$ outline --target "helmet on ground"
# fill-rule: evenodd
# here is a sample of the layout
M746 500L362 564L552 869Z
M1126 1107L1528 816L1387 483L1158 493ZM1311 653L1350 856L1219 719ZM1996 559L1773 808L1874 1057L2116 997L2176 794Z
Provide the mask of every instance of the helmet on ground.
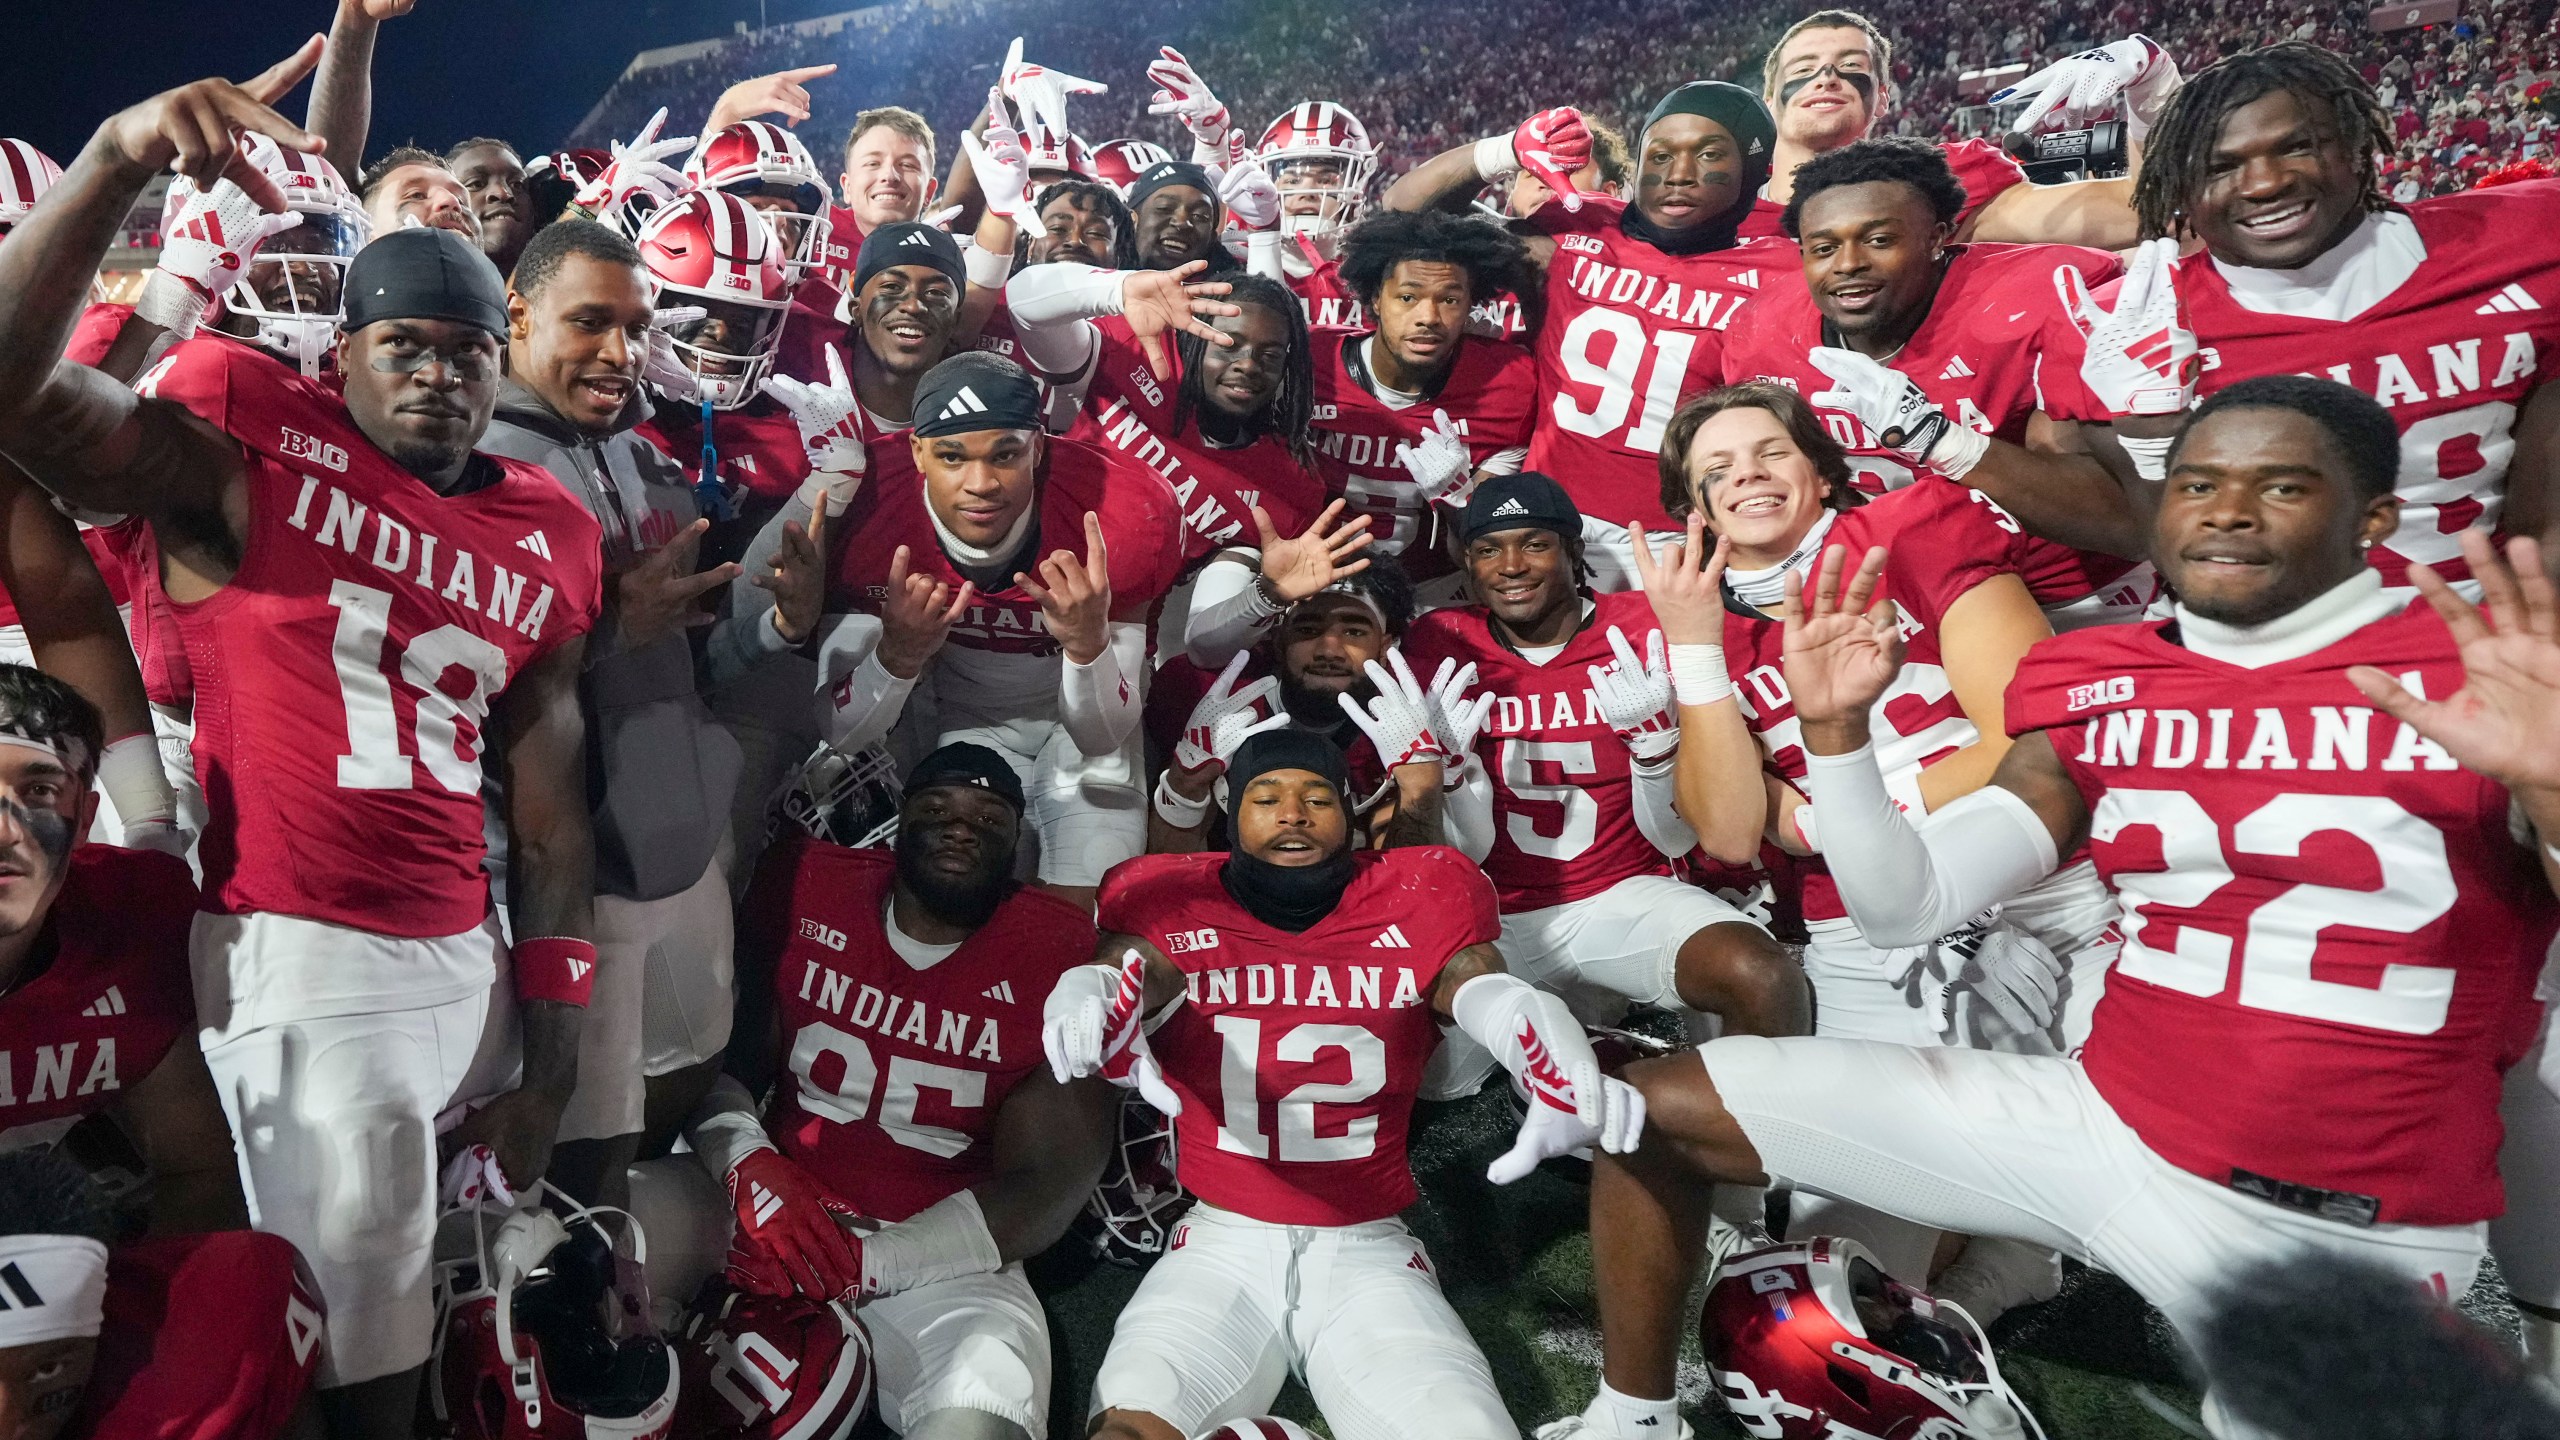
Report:
M1120 1132L1104 1174L1077 1225L1099 1257L1124 1267L1143 1268L1165 1253L1173 1227L1195 1201L1177 1182L1175 1126L1172 1120L1131 1092L1122 1095L1119 1123Z
M776 799L780 819L821 840L851 848L883 848L893 844L903 799L897 767L886 751L876 746L848 754L823 744Z
M849 1305L801 1298L756 1296L715 1283L688 1317L678 1345L684 1384L676 1431L690 1440L844 1440L869 1416L874 1396L873 1358L867 1329Z

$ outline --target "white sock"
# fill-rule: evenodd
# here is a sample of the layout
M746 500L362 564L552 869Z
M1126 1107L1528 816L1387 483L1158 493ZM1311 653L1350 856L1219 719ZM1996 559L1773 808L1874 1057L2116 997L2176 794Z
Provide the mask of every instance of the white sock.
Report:
M1650 1400L1627 1396L1615 1391L1604 1380L1586 1416L1610 1434L1632 1440L1675 1440L1680 1432L1677 1398Z

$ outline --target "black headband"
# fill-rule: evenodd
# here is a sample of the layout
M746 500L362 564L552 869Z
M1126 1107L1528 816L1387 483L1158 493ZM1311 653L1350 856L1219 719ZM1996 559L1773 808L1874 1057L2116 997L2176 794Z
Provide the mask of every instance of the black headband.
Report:
M851 293L858 296L872 278L885 269L907 266L926 266L944 275L956 286L965 289L968 277L959 245L949 234L936 227L918 222L895 222L868 233L857 253Z
M1042 413L1040 385L1020 365L990 352L968 351L950 357L937 364L918 382L913 402L914 435L925 438L989 430L1037 429Z
M1165 161L1152 166L1132 186L1126 201L1127 208L1134 213L1154 191L1169 186L1180 185L1197 189L1213 201L1218 199L1219 189L1204 167L1189 162Z

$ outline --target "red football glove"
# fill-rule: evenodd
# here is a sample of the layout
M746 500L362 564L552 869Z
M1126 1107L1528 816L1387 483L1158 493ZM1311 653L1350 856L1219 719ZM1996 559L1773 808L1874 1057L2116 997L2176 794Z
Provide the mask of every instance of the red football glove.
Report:
M1513 154L1522 167L1555 194L1571 212L1580 209L1581 197L1570 176L1592 162L1593 140L1579 111L1571 107L1559 107L1532 114L1517 127L1512 138Z
M835 1216L852 1213L824 1185L776 1150L758 1150L739 1160L726 1177L737 1220L727 1267L730 1281L742 1289L769 1296L801 1295L819 1301L842 1299L859 1292L863 1270L860 1239L844 1230Z

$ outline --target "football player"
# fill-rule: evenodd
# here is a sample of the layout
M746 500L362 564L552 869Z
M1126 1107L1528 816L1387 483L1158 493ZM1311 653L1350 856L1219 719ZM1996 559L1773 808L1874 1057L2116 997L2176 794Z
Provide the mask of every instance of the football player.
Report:
M1140 267L1168 271L1196 262L1205 263L1212 273L1242 268L1240 262L1227 249L1220 236L1226 213L1220 179L1199 165L1169 160L1150 169L1129 188L1126 204L1133 218L1133 236Z
M2156 491L2158 459L2190 398L2259 374L2312 373L2352 385L2382 403L2401 431L2400 524L2370 552L2389 585L2404 588L2409 564L2426 562L2446 579L2468 584L2458 536L2475 526L2549 537L2560 513L2560 283L2560 185L2528 183L2438 197L2403 209L2385 199L2373 155L2391 148L2392 124L2347 59L2310 45L2287 43L2233 55L2200 72L2163 113L2137 195L2146 243L2113 297L2076 306L2087 341L2081 363L2044 366L2048 408L2056 417L2109 424L2096 443L2144 497ZM2174 259L2190 235L2204 250Z
M935 167L936 142L930 124L917 112L894 105L866 109L855 116L841 149L842 166L836 189L838 203L828 212L829 241L826 279L841 290L857 262L860 246L872 231L893 223L920 221L939 188Z
M54 195L0 247L0 449L72 504L144 516L159 563L140 572L168 601L195 665L198 768L214 812L203 860L207 891L191 949L207 1057L233 1121L254 1218L301 1246L331 1307L324 1407L339 1434L405 1434L429 1337L428 1272L438 1114L464 1099L495 1097L449 1133L455 1144L487 1143L514 1184L540 1178L576 1064L578 1026L591 977L591 852L577 695L586 632L599 609L600 532L581 506L538 469L473 453L495 401L506 316L502 283L479 249L447 229L402 230L373 242L351 266L335 390L221 342L182 343L134 391L57 357L101 254L144 183L172 162L203 183L226 173L265 206L284 198L237 155L236 130L308 152L319 141L266 107L317 61L317 42L242 86L209 79L149 99L110 118ZM492 732L507 787L515 945L500 941L482 863L481 756ZM510 1027L521 1029L521 1082L495 1074Z
M1426 161L1390 186L1383 203L1393 209L1462 208L1481 187L1528 169L1557 193L1544 210L1510 226L1526 240L1530 261L1545 275L1544 302L1534 342L1540 402L1526 466L1565 479L1588 528L1585 554L1603 591L1635 588L1632 534L1674 529L1659 503L1656 469L1664 425L1683 394L1704 388L1720 373L1723 333L1760 291L1766 271L1793 269L1799 259L1782 241L1738 242L1737 233L1768 173L1775 130L1767 107L1740 86L1704 81L1680 85L1657 101L1637 138L1637 185L1631 202L1579 195L1565 177L1590 162L1591 142L1579 112L1566 108L1539 111L1508 136L1493 136Z
M548 218L535 215L533 194L523 160L508 142L486 136L467 139L448 149L442 160L462 187L480 229L481 247L502 275L511 275L526 244Z
M1043 1063L1039 1007L1058 977L1091 958L1095 927L1082 911L1013 878L1026 801L1012 763L984 746L961 743L935 750L909 773L892 850L853 849L795 835L768 850L744 907L740 936L742 1041L688 1133L704 1166L727 1185L737 1216L730 1277L758 1292L855 1301L872 1343L883 1421L912 1440L1039 1440L1046 1432L1050 1370L1049 1332L1021 1264L1060 1239L1099 1179L1117 1128L1117 1092L1098 1079L1056 1080ZM752 1097L772 1089L761 1118Z
M1825 8L1792 24L1765 56L1763 98L1778 114L1773 169L1742 232L1751 236L1776 236L1799 168L1811 158L1870 136L1894 97L1891 43L1870 19L1854 11ZM2112 251L2136 240L2132 178L2121 177L2055 185L2030 185L2023 169L1995 142L1968 138L1941 145L1967 196L1957 221L1959 239L2079 244ZM2136 36L2047 66L1994 96L1993 102L2024 96L2030 105L2017 124L2021 131L2045 121L2086 124L2112 116L2119 95L2126 97L2128 135L2137 148L2181 81L2176 64L2156 42Z
M1788 385L1816 405L1851 458L1855 485L1871 494L1891 491L1928 472L1970 485L2000 503L2029 532L2019 538L2023 575L2057 629L2138 617L2157 589L2147 565L2135 559L2144 548L2123 490L2094 458L2059 451L2078 442L2041 410L2035 377L2047 345L2076 358L2079 339L2051 295L2060 266L2111 277L2119 268L2111 255L2070 247L1955 243L1963 190L1938 146L1907 138L1856 142L1814 158L1797 175L1781 228L1803 247L1802 284L1775 281L1728 334L1724 365L1728 380L1765 379Z
M1503 955L1518 974L1575 1002L1578 1015L1614 1023L1628 1002L1719 1016L1726 1033L1806 1034L1809 996L1802 972L1768 933L1711 893L1673 878L1672 860L1696 848L1696 835L1674 808L1673 764L1681 738L1660 631L1643 595L1593 592L1587 586L1580 513L1553 478L1527 472L1486 481L1465 507L1458 543L1477 602L1419 616L1401 646L1415 673L1472 677L1474 704L1441 706L1442 743L1465 769L1446 810L1451 841L1483 865L1500 898Z
M1489 298L1521 290L1530 280L1525 251L1519 240L1474 219L1435 213L1387 211L1362 222L1341 239L1340 279L1360 304L1366 329L1316 331L1312 336L1316 451L1328 487L1370 520L1377 556L1398 559L1418 582L1441 581L1426 594L1444 601L1456 584L1440 506L1462 508L1475 482L1521 469L1538 412L1536 364L1527 351L1508 343L1469 334L1469 314Z
M2182 1328L2195 1327L2242 1263L2316 1250L2351 1255L2457 1298L2473 1281L2488 1219L2500 1211L2497 1100L2555 923L2560 819L2560 608L2527 540L2509 570L2478 531L2463 543L2491 604L2487 621L2428 570L2413 571L2434 610L2401 605L2366 560L2396 522L2397 434L2387 411L2335 382L2288 376L2241 381L2205 401L2177 439L2154 529L2154 559L2180 600L2174 620L2085 629L2045 642L2019 668L2006 719L2017 735L1989 787L1919 821L1893 802L1872 739L1874 705L1898 682L1904 647L1890 611L1869 606L1906 554L1826 564L1786 600L1783 668L1798 714L1823 844L1840 898L1874 944L1920 944L2034 884L2083 844L2126 903L2124 952L2079 1059L1845 1040L1732 1038L1627 1072L1655 1100L1656 1142L1626 1160L1604 1156L1594 1180L1595 1280L1607 1336L1606 1388L1581 1423L1597 1436L1654 1436L1673 1409L1673 1367L1707 1186L1773 1176L1932 1224L2051 1245L2118 1274Z
M478 217L467 192L439 155L415 147L401 146L387 153L366 170L356 188L375 233L386 233L414 224L449 230L478 245L481 237Z
M1519 1074L1533 1098L1516 1143L1487 1172L1499 1184L1578 1147L1631 1148L1644 1122L1626 1087L1606 1077L1563 1003L1505 972L1493 888L1475 867L1446 846L1354 851L1341 751L1320 737L1276 729L1243 742L1226 776L1234 838L1228 852L1139 858L1113 871L1102 892L1097 963L1068 972L1049 996L1044 1037L1059 1074L1124 1076L1177 1123L1178 1179L1200 1199L1119 1317L1093 1389L1094 1435L1112 1440L1174 1440L1267 1411L1285 1377L1300 1375L1337 1436L1358 1440L1429 1435L1459 1440L1504 1440L1517 1435L1484 1357L1442 1294L1427 1253L1397 1217L1416 1197L1405 1141L1422 1070L1445 1025L1454 1025Z
M1023 263L1030 266L1065 260L1111 270L1137 270L1133 224L1121 197L1108 183L1071 177L1042 188L1036 200L1035 223L1025 228Z
M1360 295L1341 280L1338 265L1342 238L1366 213L1379 156L1365 126L1347 109L1331 102L1311 101L1295 105L1268 125L1255 151L1279 191L1282 277L1304 305L1310 326L1357 327L1362 321Z

